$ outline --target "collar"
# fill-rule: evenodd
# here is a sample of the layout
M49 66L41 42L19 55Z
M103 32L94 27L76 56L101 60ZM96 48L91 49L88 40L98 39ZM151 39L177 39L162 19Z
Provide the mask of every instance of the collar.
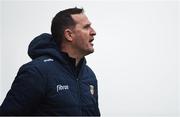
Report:
M76 59L69 56L68 53L64 52L61 51L60 53L65 60L66 64L70 64L74 66L75 67L79 68L84 64L82 63L86 63L85 57L82 58L79 62L77 66L76 65Z

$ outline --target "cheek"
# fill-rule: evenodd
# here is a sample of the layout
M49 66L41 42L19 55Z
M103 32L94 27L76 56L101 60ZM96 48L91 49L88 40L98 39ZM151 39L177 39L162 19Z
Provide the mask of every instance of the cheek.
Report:
M80 44L78 45L82 47L83 46L87 46L88 45L88 41L84 38L82 38L79 40L78 41L77 43Z
M83 47L84 46L88 46L89 42L89 35L87 31L84 31L80 30L82 31L77 31L75 37L75 39L76 43L75 41L76 45Z
M79 35L76 39L77 39L77 43L84 45L89 43L89 38L87 34L83 34Z

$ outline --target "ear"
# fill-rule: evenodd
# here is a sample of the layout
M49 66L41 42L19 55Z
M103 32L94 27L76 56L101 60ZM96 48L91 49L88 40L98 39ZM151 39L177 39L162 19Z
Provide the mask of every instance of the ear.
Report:
M68 41L72 41L73 40L72 37L72 31L71 30L67 28L67 29L64 30L64 35L66 40Z

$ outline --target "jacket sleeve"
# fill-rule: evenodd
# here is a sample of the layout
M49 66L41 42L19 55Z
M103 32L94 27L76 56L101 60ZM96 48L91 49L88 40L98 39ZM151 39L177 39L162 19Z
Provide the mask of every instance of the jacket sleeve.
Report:
M0 108L0 115L31 115L32 112L34 107L38 106L38 104L44 94L44 88L45 82L42 75L38 70L36 67L21 67L11 87L11 88L7 94Z
M97 102L96 106L97 110L96 108L97 113L97 117L98 116L102 115L100 113L99 107L98 94L98 83L96 81L96 93L95 91L96 95L95 93L96 97L96 100Z
M95 74L89 66L87 66L88 70L89 73L94 82L95 87L95 91L94 96L96 100L95 108L95 112L94 115L97 116L101 116L101 114L99 108L98 94L98 81Z

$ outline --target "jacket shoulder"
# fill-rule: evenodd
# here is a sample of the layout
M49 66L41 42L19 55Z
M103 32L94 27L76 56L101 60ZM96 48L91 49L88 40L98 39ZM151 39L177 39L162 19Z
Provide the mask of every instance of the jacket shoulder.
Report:
M46 57L41 57L36 59L35 59L25 64L20 67L19 72L26 70L33 69L37 71L38 72L43 75L45 73L49 70L52 69L52 65L54 64L54 59Z
M87 65L85 66L88 73L94 76L95 76L95 74L93 70Z

